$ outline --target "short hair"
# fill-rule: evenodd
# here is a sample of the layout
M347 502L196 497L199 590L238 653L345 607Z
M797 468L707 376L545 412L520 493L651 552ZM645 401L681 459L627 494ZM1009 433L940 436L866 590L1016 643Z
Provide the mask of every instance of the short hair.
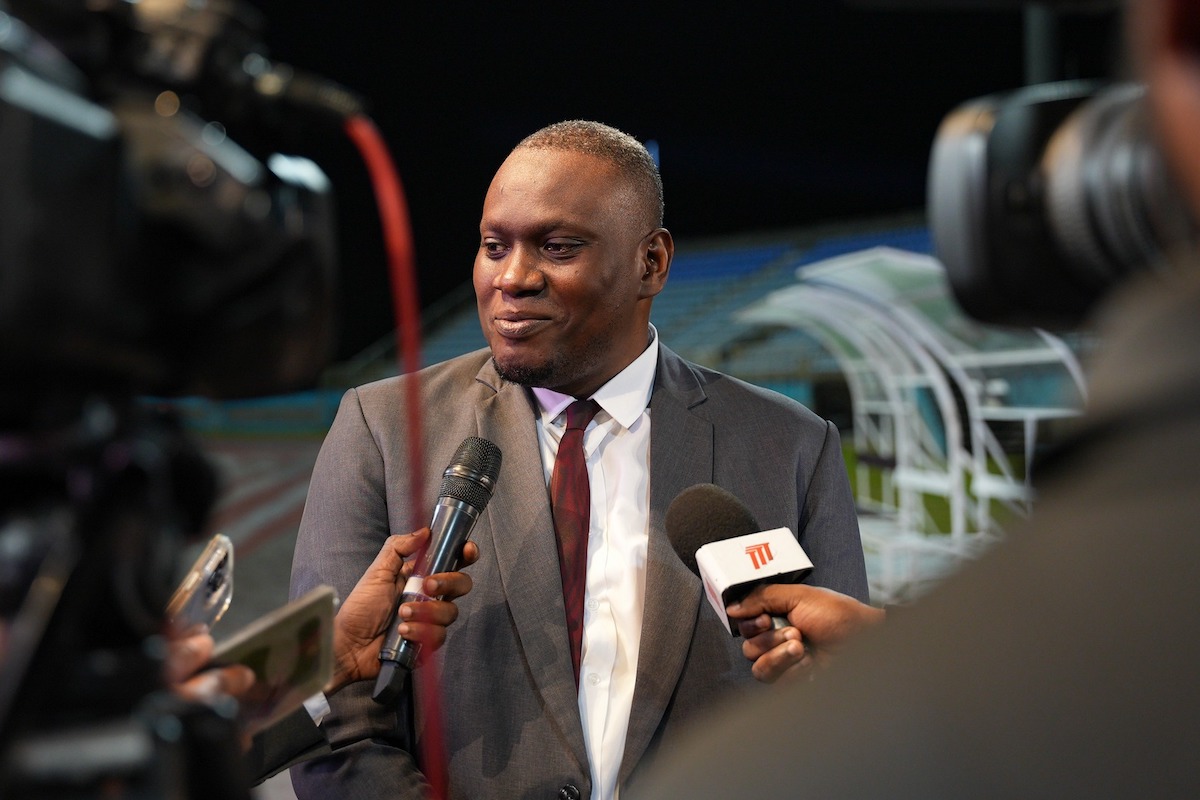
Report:
M664 196L662 180L656 163L644 145L631 135L603 123L585 120L568 120L549 125L524 138L513 150L532 149L558 150L585 154L597 157L613 165L623 177L627 179L638 201L642 204L655 227L662 227L664 218Z

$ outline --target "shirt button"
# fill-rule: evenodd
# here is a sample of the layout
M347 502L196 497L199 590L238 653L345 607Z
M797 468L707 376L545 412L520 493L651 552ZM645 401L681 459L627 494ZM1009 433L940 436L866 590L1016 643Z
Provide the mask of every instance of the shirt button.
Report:
M594 612L599 608L599 602L594 599L589 599L586 604L587 610Z
M587 676L587 680L590 686L597 686L601 681L601 677L596 673L592 673Z

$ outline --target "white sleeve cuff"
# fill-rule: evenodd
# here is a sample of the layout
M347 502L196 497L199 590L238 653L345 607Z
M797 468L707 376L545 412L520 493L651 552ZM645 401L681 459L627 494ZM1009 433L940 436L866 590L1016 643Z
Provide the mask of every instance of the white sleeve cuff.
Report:
M324 693L318 693L303 701L303 705L315 724L319 726L331 710L328 700Z

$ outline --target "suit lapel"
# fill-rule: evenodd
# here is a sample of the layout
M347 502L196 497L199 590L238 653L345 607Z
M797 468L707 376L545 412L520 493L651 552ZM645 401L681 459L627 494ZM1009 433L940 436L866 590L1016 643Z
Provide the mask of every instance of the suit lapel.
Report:
M533 403L525 388L501 381L488 362L478 379L499 389L493 397L481 404L477 412L480 435L498 444L503 460L495 494L485 511L500 578L530 673L549 716L555 721L578 760L580 770L586 774L588 768L573 669L563 624L564 610L553 527L536 430L537 421Z
M693 373L680 358L663 346L651 402L651 452L650 515L645 604L635 691L620 776L622 783L637 764L658 727L683 670L693 634L702 593L700 583L676 555L666 535L664 523L668 506L685 487L713 481L713 433L711 423L692 413L690 409L704 400L704 393Z

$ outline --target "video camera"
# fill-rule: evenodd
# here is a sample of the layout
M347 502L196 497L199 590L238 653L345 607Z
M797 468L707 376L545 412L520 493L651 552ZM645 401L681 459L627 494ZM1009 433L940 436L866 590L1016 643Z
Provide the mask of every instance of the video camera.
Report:
M34 2L12 3L27 15L0 15L0 291L0 368L22 375L89 375L89 383L148 393L239 397L281 392L311 383L328 359L332 329L334 244L328 181L313 162L272 152L284 133L289 95L275 89L284 79L253 42L249 11L228 3L167 1L133 3Z
M929 167L927 211L936 253L945 266L954 296L968 314L985 322L1066 330L1079 326L1110 289L1138 272L1159 269L1195 256L1199 229L1155 144L1140 85L1066 81L1037 85L964 103L944 118L935 138Z
M164 615L181 549L200 532L216 491L214 473L173 416L140 401L147 395L257 396L311 385L331 354L336 251L329 180L315 163L282 153L290 127L358 114L358 99L334 84L268 61L259 40L256 11L221 0L0 0L0 553L0 797L104 797L246 797L232 720L175 700L163 686Z

